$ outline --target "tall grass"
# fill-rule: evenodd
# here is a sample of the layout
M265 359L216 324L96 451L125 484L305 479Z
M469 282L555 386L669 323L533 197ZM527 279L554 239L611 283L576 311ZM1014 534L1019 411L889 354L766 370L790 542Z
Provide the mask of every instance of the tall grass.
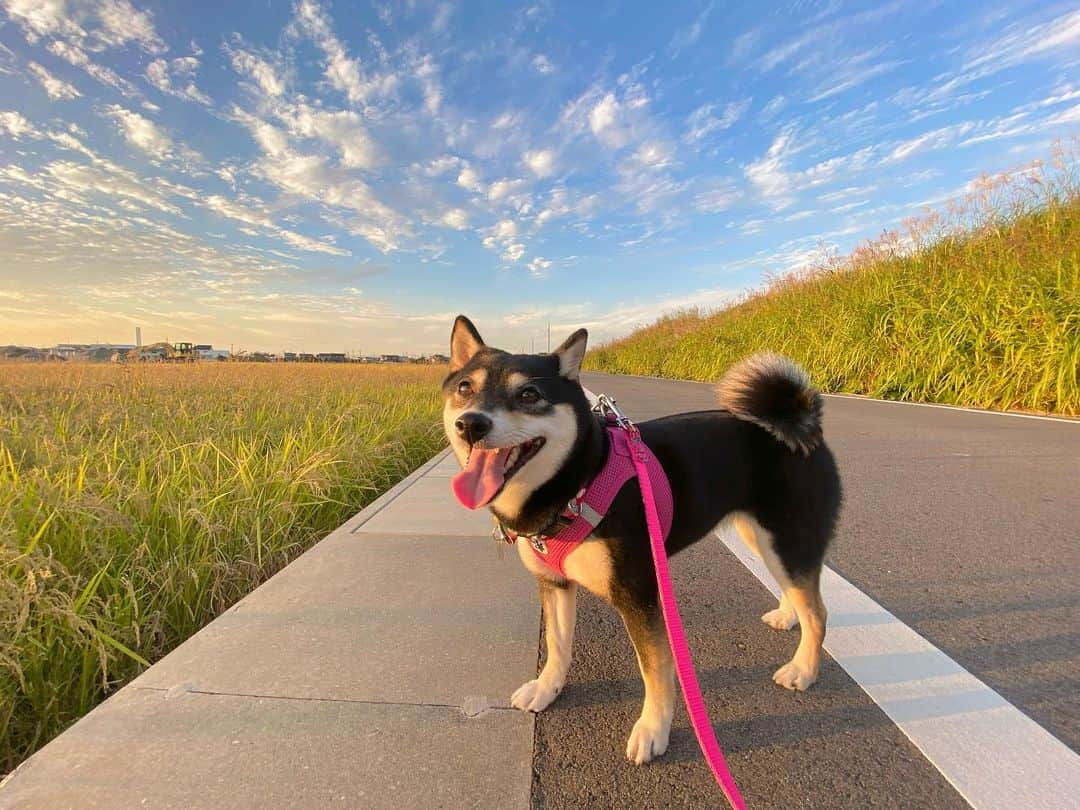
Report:
M144 367L23 365L0 366L0 772L11 767L296 556L437 450L445 442L437 425L439 368L220 364Z
M737 359L764 348L786 354L804 365L824 390L896 399L1077 415L1080 411L1080 190L1076 175L1076 153L1058 149L1050 166L1037 163L1020 172L982 179L967 196L856 249L849 257L824 259L808 270L780 278L736 305L717 312L686 311L671 315L590 353L585 364L594 370L713 381Z

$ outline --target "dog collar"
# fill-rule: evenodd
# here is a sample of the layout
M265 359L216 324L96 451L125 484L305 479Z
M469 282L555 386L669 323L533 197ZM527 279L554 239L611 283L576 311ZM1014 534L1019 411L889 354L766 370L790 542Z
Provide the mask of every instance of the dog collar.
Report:
M519 538L528 540L531 548L540 561L564 578L569 578L564 568L565 558L589 536L606 515L613 501L625 483L638 475L631 456L633 451L625 428L609 415L605 424L609 439L609 448L605 465L589 484L572 499L556 521L565 524L557 532L549 534L547 529L532 535L518 535L499 522L492 533L496 539L512 544ZM653 489L665 540L670 532L673 514L673 502L669 483L662 466L656 456L642 442L640 446L645 455L645 463Z

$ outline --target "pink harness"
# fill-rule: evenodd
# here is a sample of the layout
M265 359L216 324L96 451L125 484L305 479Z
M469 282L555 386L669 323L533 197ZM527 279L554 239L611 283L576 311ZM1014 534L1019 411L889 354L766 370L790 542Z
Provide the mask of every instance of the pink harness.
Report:
M611 504L625 483L638 475L627 431L618 426L608 426L607 430L610 448L605 465L588 486L571 501L562 516L570 522L554 535L523 536L541 562L564 578L569 578L564 567L565 560L593 531L606 514ZM665 540L670 531L673 509L671 490L664 470L654 454L642 443L648 479L652 484ZM508 530L503 530L510 543L519 537Z
M601 521L621 487L631 478L637 476L642 496L662 611L681 689L695 735L713 775L733 810L745 810L746 805L727 766L711 725L697 679L671 582L665 544L672 523L673 503L669 482L658 460L645 444L636 425L625 417L610 398L602 395L598 399L597 408L607 421L610 449L604 468L581 494L570 503L564 517L572 518L569 525L552 537L536 536L529 538L533 550L542 562L566 578L564 562L568 554L582 542ZM500 526L499 530L510 543L518 538Z

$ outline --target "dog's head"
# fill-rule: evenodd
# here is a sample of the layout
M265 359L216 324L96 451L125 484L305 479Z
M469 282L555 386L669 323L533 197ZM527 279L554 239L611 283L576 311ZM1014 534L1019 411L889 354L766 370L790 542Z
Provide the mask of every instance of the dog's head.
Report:
M453 491L463 505L473 509L490 505L500 516L517 516L531 494L557 474L576 443L581 427L589 418L590 405L578 379L586 347L587 331L579 329L551 354L515 355L485 345L473 324L463 316L456 318L451 337L450 371L443 385L444 398L443 423L449 443L463 469L453 480Z

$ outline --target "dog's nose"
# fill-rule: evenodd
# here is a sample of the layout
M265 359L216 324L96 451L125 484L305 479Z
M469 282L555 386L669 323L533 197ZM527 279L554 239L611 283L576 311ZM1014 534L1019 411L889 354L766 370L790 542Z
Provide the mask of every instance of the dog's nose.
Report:
M471 445L480 440L490 432L493 426L491 419L482 413L474 412L465 412L455 422L455 427L459 435Z

